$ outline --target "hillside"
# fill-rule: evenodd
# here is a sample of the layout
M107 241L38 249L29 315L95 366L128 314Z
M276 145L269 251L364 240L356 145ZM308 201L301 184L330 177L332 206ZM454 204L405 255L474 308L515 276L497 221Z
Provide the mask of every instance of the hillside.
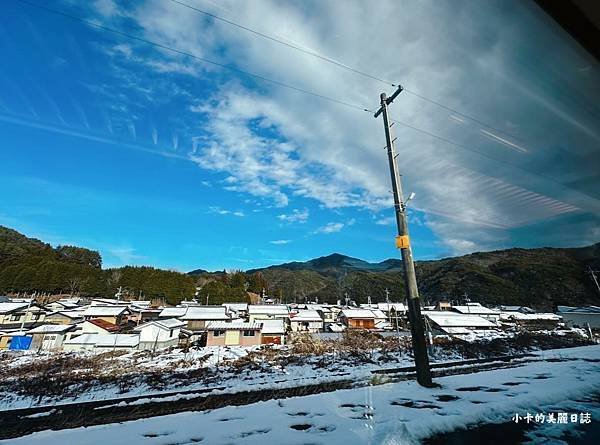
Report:
M586 270L588 265L600 269L600 244L582 248L560 248L514 249L469 254L464 256L416 263L420 293L424 301L433 303L441 299L462 300L466 296L472 300L492 304L523 304L543 309L551 309L556 305L600 304L600 297ZM400 260L391 259L378 263L371 263L339 254L335 254L307 261L283 264L247 272L261 272L269 285L269 291L273 294L281 294L289 301L315 300L334 302L348 293L350 299L363 304L370 294L372 301L385 301L385 289L390 290L390 297L395 300L404 298L403 280Z
M184 274L147 267L135 267L131 266L109 269L102 269L102 258L98 252L75 246L59 246L55 248L39 240L27 237L12 229L0 226L0 293L17 293L22 292L44 294L64 294L112 297L120 286L126 295L141 296L148 298L160 298L175 303L194 294L194 278Z

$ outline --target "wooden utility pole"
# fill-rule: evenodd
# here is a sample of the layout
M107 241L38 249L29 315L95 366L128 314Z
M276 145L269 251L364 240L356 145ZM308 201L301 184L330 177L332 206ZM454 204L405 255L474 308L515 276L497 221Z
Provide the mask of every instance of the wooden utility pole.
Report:
M418 383L423 386L429 387L433 386L425 338L415 271L410 244L405 202L403 196L400 178L397 171L395 150L392 137L387 108L403 89L400 85L397 90L387 99L385 92L380 95L381 106L374 116L376 118L382 113L385 134L394 201L395 213L398 231L396 239L396 245L401 251L408 307L408 313L411 330L412 342Z

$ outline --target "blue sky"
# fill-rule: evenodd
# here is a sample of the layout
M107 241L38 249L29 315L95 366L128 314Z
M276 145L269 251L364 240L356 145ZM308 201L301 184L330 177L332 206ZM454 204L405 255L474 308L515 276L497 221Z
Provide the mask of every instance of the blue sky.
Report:
M339 252L373 261L396 256L389 181L381 122L368 115L81 24L16 1L7 1L0 19L0 47L5 58L0 76L0 190L0 223L53 244L76 244L101 251L105 265L144 264L185 271L192 269L252 268ZM188 0L190 4L388 79L401 81L407 89L435 99L493 126L488 128L404 92L393 105L393 117L457 143L453 146L396 124L405 192L417 192L411 206L411 231L416 259L429 259L496 248L583 245L599 241L598 144L600 82L597 63L532 6L494 2L417 2L409 19L395 2L383 3L369 16L364 2L214 2ZM56 0L43 5L222 63L366 107L376 107L379 92L392 88L198 14L167 0L127 3L100 0L83 4ZM395 24L377 45L370 33L388 20ZM549 44L554 50L552 58L543 57Z

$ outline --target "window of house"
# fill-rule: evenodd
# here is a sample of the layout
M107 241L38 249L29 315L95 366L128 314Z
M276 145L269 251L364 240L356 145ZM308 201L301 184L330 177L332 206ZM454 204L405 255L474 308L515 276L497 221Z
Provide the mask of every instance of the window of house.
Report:
M255 336L255 331L251 330L244 330L243 332L243 336L246 337L251 337Z
M217 337L222 336L225 334L225 331L221 330L217 330L213 331L213 337Z
M20 314L12 314L10 317L10 321L16 321L20 320L21 316Z

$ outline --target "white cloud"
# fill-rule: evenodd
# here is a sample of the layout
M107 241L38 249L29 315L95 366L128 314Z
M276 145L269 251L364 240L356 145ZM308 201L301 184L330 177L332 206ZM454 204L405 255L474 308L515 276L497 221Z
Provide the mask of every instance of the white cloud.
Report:
M283 245L288 244L292 241L291 240L287 240L284 239L280 240L276 240L270 241L271 244L278 245Z
M395 224L396 220L395 217L384 217L379 219L374 222L378 225L390 225Z
M320 233L327 234L339 232L344 228L345 224L341 222L331 222L315 230L315 233Z
M220 207L216 207L212 206L214 207L209 207L208 212L208 213L212 213L222 215L231 215L239 217L243 217L245 216L244 212L240 211L235 211L224 209Z
M276 217L283 222L290 223L295 223L293 222L302 223L306 223L309 217L309 210L305 208L304 210L294 209L290 214L281 214Z
M381 1L375 10L364 2L316 2L311 10L293 3L259 0L252 2L222 2L219 14L270 34L274 34L367 71L376 71L379 77L402 82L409 89L458 108L519 136L519 141L423 102L407 91L402 93L390 108L394 117L461 143L463 150L396 124L398 160L405 191L416 191L418 198L410 205L427 216L410 222L427 224L448 248L458 252L501 244L510 230L550 218L586 210L600 213L600 201L492 159L531 169L569 184L595 173L591 162L554 162L577 155L579 160L591 159L596 150L594 123L576 102L587 103L580 91L596 91L580 73L566 74L568 82L555 78L550 60L522 67L520 51L543 55L547 42L541 36L551 32L545 25L528 19L526 7L518 3L499 10L495 4L466 2L459 7L428 2L400 5L393 1ZM227 176L224 189L257 196L283 208L298 197L314 199L327 208L357 207L377 211L391 206L389 175L380 119L266 83L233 83L225 71L162 51L143 58L134 49L120 54L153 70L200 78L210 73L215 89L212 95L200 97L187 105L194 122L188 130L190 158L202 167ZM379 93L393 89L226 25L212 21L170 2L150 0L129 12L145 36L195 54L229 64L312 91L319 92L370 108L377 105ZM588 66L589 62L566 46L556 48L555 57L569 60L569 66ZM385 30L377 36L381 42L395 42L383 48L367 35L374 29ZM306 222L291 212L277 217L284 222ZM557 97L553 86L558 80L565 90ZM512 87L520 93L517 97L504 94ZM412 10L410 15L399 13L399 8Z

